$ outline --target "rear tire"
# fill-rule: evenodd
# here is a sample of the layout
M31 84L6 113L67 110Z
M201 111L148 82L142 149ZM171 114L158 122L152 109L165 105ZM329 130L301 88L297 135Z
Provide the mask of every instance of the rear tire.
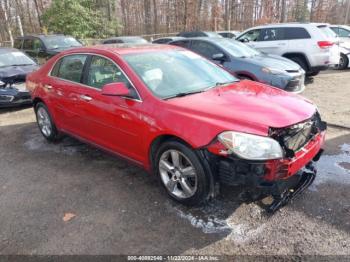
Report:
M307 64L304 58L300 57L286 57L289 59L293 61L299 65L306 73L308 76L309 72L309 69Z
M347 68L349 64L349 60L347 56L345 54L341 53L340 55L341 55L340 59L339 64L337 67L338 70L343 70Z
M249 80L254 81L251 77L244 75L238 75L237 78L241 80Z
M59 140L60 140L61 136L56 127L51 116L49 111L47 107L44 103L40 102L36 104L35 109L36 117L38 126L40 131L45 138L46 139L51 142L55 142Z
M318 75L320 72L321 71L312 71L307 74L307 75L311 77Z
M162 144L157 151L155 159L155 171L162 185L165 189L168 195L173 199L183 204L192 206L195 205L199 205L205 202L208 198L210 187L210 172L206 172L205 168L199 156L188 146L176 140L170 140Z

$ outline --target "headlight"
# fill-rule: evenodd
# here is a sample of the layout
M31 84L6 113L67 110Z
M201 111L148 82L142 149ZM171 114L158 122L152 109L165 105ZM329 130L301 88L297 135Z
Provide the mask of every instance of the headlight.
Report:
M0 80L0 86L4 86L6 84Z
M287 73L283 70L272 68L263 67L261 70L262 70L262 72L270 74L279 75L279 74L283 74Z
M283 157L283 152L281 147L277 141L271 138L243 133L236 132L232 131L227 131L218 135L218 140L228 149L230 153L235 153L240 157L245 159L256 160L278 159Z

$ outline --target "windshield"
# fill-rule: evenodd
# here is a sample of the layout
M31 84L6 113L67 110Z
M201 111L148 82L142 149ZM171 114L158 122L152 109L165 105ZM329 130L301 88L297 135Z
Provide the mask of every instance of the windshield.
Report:
M204 91L212 87L222 84L230 83L238 80L234 77L231 74L193 52L184 50L185 51L169 51L153 52L138 54L132 54L124 55L125 59L147 86L156 96L164 99L174 97L179 95Z
M71 47L75 47L82 46L82 44L72 37L62 36L57 36L53 37L48 37L43 40L48 50L49 49L66 48Z
M6 67L16 65L35 65L35 62L27 56L21 52L15 51L14 52L4 53L0 54L0 67Z
M140 37L141 38L136 37L134 38L125 38L123 41L126 43L148 43L147 40L144 39Z
M228 39L219 39L221 40L217 40L216 43L233 56L236 57L252 57L260 54L260 52L248 46L247 45L237 41Z

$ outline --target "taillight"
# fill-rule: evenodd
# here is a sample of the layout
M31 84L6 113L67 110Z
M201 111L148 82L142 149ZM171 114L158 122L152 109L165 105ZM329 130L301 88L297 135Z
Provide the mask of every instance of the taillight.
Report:
M332 46L333 46L334 43L330 41L319 41L317 42L319 47L323 49L328 48Z

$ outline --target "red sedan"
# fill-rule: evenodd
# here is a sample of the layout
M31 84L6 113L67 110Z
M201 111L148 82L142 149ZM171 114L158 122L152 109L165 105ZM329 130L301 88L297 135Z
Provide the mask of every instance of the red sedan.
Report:
M275 200L269 208L274 211L309 185L315 177L315 171L311 163L319 158L324 140L326 124L322 122L315 106L304 98L263 84L246 80L239 81L222 68L192 52L175 46L143 45L139 46L101 46L73 49L55 56L37 71L27 77L27 87L31 93L40 131L47 140L56 141L63 134L67 134L132 161L158 176L170 196L181 203L192 205L202 203L217 193L218 185L222 184L249 186L251 192L272 195Z

